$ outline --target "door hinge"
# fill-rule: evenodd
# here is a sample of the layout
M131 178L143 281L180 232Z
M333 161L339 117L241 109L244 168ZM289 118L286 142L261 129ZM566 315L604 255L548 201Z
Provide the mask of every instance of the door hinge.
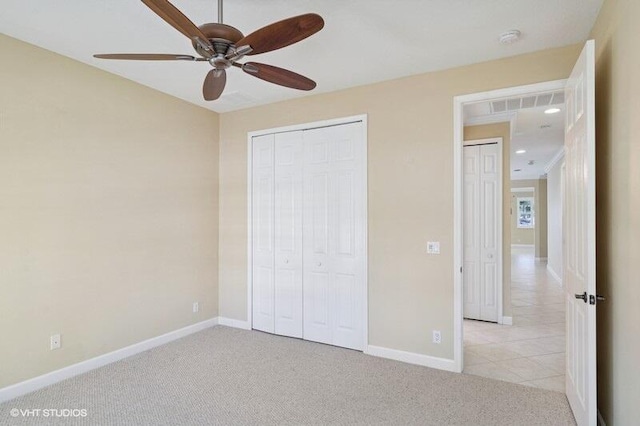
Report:
M463 271L463 269L461 266L460 268L460 273L464 272Z

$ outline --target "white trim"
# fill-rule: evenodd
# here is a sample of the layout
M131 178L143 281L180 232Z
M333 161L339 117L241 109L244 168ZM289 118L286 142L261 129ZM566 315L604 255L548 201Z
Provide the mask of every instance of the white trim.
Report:
M387 348L383 347L368 345L364 352L365 354L382 358L390 359L403 362L427 367L454 372L458 372L454 360L444 358L434 357L426 355Z
M251 326L249 322L247 321L239 320L223 317L219 317L218 320L218 324L221 325L240 329L247 330L251 330Z
M232 320L243 324L243 329L246 322L246 329L252 329L252 294L253 290L252 275L252 240L253 236L252 225L252 138L269 134L313 129L359 122L362 122L362 127L364 166L365 175L363 192L364 214L364 221L366 225L364 229L364 244L365 250L363 262L364 266L363 270L364 288L363 313L364 318L362 322L363 334L363 348L368 348L368 220L368 114L361 114L352 116L274 128L248 132L247 137L247 209L247 251L248 255L247 272L247 322Z
M454 323L454 359L455 371L462 372L463 364L463 320L462 277L462 252L463 248L462 231L463 227L462 214L462 158L463 134L463 104L530 94L540 92L545 92L565 89L566 80L552 81L470 94L455 96L453 100L453 152L454 212L453 216L454 224L453 254L454 260L453 264L454 280L453 299Z
M300 124L260 130L248 132L248 140L250 144L252 137L276 133L280 133L319 128L339 125L360 122L360 121L366 124L367 120L367 114L361 114L352 116L325 120Z
M511 191L512 193L516 193L523 192L521 193L535 192L535 188L533 187L511 187Z
M564 147L562 147L547 164L544 169L545 173L549 173L552 168L560 161L564 158Z
M98 368L121 360L181 338L214 326L218 324L218 318L212 318L207 320L142 341L120 349L62 368L4 388L0 389L0 403L4 402L62 381Z
M606 426L606 422L605 422L601 413L599 409L598 408L597 413L598 426Z
M547 261L548 259L548 257L535 257L535 260L538 261Z
M517 115L517 111L509 111L506 112L476 116L469 117L464 120L464 126L473 126L491 124L506 122L510 122L512 125Z
M501 316L499 319L498 323L502 325L513 325L513 318L509 316Z
M560 284L562 285L562 280L560 276L557 273L551 266L550 264L547 264L546 268L547 268L548 273Z
M535 248L535 245L533 244L511 244L511 247L514 248ZM533 229L532 227L531 229Z

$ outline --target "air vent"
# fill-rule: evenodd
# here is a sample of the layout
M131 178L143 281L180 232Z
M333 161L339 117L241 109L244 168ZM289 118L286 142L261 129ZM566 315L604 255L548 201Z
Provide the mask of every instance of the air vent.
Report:
M498 113L505 112L506 110L506 101L504 100L500 100L498 101L494 101L491 103L492 107L492 112L494 113Z
M509 111L513 111L518 110L521 108L521 98L516 98L514 99L508 99L507 102L507 108Z
M543 94L539 96L538 97L537 102L537 106L546 106L550 105L550 103L553 97L553 94Z
M555 91L557 92L552 92L534 95L497 100L490 103L492 114L508 112L531 108L555 105L564 104L564 91Z
M565 100L565 98L564 91L554 92L553 97L551 103L551 105L563 104Z
M535 107L537 97L535 96L530 96L528 97L522 98L522 108L530 108Z

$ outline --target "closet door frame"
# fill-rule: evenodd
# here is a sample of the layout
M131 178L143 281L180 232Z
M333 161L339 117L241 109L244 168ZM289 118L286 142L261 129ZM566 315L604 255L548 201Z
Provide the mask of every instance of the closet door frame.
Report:
M252 204L253 160L252 156L253 148L252 138L269 134L308 130L339 125L361 122L361 137L363 141L360 154L365 165L363 183L363 200L365 208L363 213L364 229L364 242L365 250L361 267L363 277L362 314L363 350L366 351L368 346L368 219L368 167L367 154L368 148L367 127L367 114L358 115L301 124L254 131L247 134L247 257L247 322L249 330L253 328L253 306L252 302L253 296L253 229Z

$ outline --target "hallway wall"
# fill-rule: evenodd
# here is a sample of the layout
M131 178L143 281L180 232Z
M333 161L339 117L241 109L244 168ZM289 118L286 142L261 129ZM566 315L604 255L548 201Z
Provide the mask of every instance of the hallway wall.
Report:
M548 258L547 269L557 278L561 280L563 271L562 260L562 252L563 248L562 233L562 180L561 175L564 162L560 160L551 168L547 174L547 246Z

